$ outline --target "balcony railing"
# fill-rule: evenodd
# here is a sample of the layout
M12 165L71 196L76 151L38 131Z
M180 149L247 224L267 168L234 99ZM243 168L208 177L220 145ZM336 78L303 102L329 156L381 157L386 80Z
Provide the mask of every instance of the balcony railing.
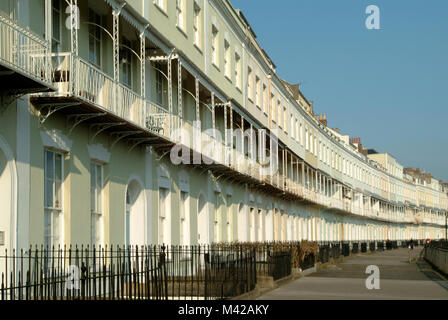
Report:
M13 20L6 16L0 14L0 62L13 70L20 72L33 79L49 85L51 82L50 72L49 49L48 43L35 34L19 25Z
M216 163L227 165L258 180L268 182L280 189L284 190L329 208L334 208L355 214L390 221L411 222L415 220L393 216L390 212L379 212L374 209L362 208L354 204L351 199L340 199L335 195L327 196L311 188L307 188L299 183L283 176L279 171L275 173L270 177L264 174L262 167L256 160L251 159L241 151L229 147L212 135L202 130L197 130L200 136L194 137L195 131L192 123L186 120L181 120L179 116L172 114L164 107L154 102L144 99L129 88L117 82L98 68L80 58L69 53L61 53L52 55L52 80L58 91L52 95L71 95L106 110L111 113L176 143L181 142L188 147L204 155ZM177 128L182 128L190 132L190 138L180 132L174 134ZM437 220L424 217L423 222L430 223Z

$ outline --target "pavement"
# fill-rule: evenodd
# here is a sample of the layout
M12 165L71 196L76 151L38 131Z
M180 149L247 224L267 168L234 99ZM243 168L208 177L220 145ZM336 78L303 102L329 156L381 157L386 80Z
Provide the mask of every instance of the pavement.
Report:
M335 265L331 265L327 268L286 284L257 298L259 300L411 300L424 300L428 299L435 300L443 300L448 299L448 281L421 258L422 247L418 247L413 250L413 261L409 264L409 250L405 248L356 255L344 258L344 261ZM371 264L379 267L379 289L366 289L366 279L371 275L366 273L366 268Z

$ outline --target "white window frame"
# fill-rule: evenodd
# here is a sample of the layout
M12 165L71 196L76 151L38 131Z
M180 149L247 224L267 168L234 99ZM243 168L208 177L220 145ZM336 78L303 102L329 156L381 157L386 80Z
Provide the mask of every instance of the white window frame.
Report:
M188 246L191 244L190 223L191 225L190 214L190 196L189 192L185 191L180 191L179 197L180 203L180 212L179 219L180 227L179 225L180 231L180 235L179 239L180 241L180 245L184 246ZM182 197L185 195L185 198Z
M165 13L166 13L166 0L154 0L154 5Z
M250 101L254 102L254 96L253 98L254 93L253 86L253 71L251 67L249 65L247 72L248 70L247 76L248 74L247 83L247 91L248 89L247 95Z
M158 201L158 243L160 244L171 245L171 235L170 212L170 189L161 187L159 187L158 194L159 194ZM162 199L161 195L161 190L166 193L165 197ZM163 199L163 203L161 202Z
M176 26L185 32L185 18L184 1L182 0L176 0Z
M263 82L262 88L263 86L263 109L266 114L268 113L268 98L267 91L267 87Z
M230 44L225 38L224 40L224 72L226 77L230 80L231 80L231 55Z
M61 36L62 30L62 9L61 0L52 0L52 5L51 3L52 9L52 29L51 33L52 48L52 52L59 52L61 48L61 42L62 34ZM59 37L57 38L54 37L54 20L53 18L56 11L59 17L57 22L59 27ZM59 8L59 9L55 8L54 4L58 2ZM57 46L57 48L52 47L55 43Z
M201 37L201 19L202 11L201 9L196 2L194 2L193 19L194 42L197 48L201 49L202 48Z
M121 77L120 82L124 85L129 88L133 88L133 56L131 51L130 50L132 44L131 41L124 37L122 39L123 45L130 48L123 48L122 52L124 52L125 58L124 60L120 60L120 66L121 70L120 71ZM126 74L128 77L128 82L125 82L124 78L123 78ZM128 73L129 70L129 75Z
M238 89L241 89L241 56L237 53L235 53L235 84Z
M65 156L63 152L61 152L49 149L44 149L44 245L49 248L63 244L64 240L63 228L64 220L63 214L64 192L64 160ZM52 186L52 205L47 205L47 193L50 191L47 189L48 171L48 161L47 154L51 153L53 156L53 162L52 166L53 171ZM61 179L59 188L60 194L58 198L56 188L56 156L60 156L60 177ZM47 233L47 223L50 223L49 230L50 234ZM55 232L54 232L57 227L57 242L54 238L56 237ZM59 204L55 202L59 200ZM57 224L55 227L55 219Z
M102 43L103 45L102 36L102 30L97 26L93 25L89 25L88 32L88 54L89 52L88 61L91 63L101 69L102 67ZM90 39L91 35L94 39L95 46L94 49L94 56L99 55L99 63L95 62L97 61L92 61L90 55ZM90 21L90 16L89 18L89 22L92 22L101 25L103 20L101 15L99 14L94 10L90 8L89 9L89 17L90 15L90 11L94 16L94 21ZM97 48L97 43L95 42L99 42L99 48ZM99 37L96 36L96 32L98 32L99 36ZM99 21L96 20L96 18L99 18ZM93 30L93 32L90 31ZM96 51L99 50L98 52Z
M102 163L95 161L91 161L90 176L91 174L91 238L91 245L103 245L103 227L104 205L104 166ZM95 182L98 183L98 170L99 168L100 180L100 184L99 186L95 184L95 195L92 195L92 165L94 169ZM98 235L99 241L96 241L93 236L94 223L98 223L94 226L100 229L95 231L98 232L99 236ZM95 199L93 205L92 201L92 197ZM101 205L98 209L98 202Z
M216 66L219 70L219 29L214 25L212 25L211 32L211 52L212 64Z

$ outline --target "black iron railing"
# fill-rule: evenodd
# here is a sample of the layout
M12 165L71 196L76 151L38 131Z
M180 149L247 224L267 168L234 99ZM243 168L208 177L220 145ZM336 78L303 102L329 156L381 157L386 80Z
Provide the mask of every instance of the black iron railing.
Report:
M361 251L362 253L366 253L367 251L367 242L362 242L361 245Z
M173 246L145 246L143 247L117 247L93 249L87 247L44 250L36 248L4 255L0 257L0 300L20 300L111 299L224 299L239 295L254 289L256 282L255 252L242 246L238 247L193 246L189 247Z
M342 245L342 252L343 256L347 257L348 256L350 255L350 243L346 242L343 242Z
M331 246L331 256L333 259L337 259L340 258L341 252L341 248L340 243L332 243Z
M330 244L325 243L321 243L319 244L318 261L322 263L325 263L329 262L330 258Z
M357 254L359 251L359 243L357 242L353 242L352 245L352 252L353 254Z

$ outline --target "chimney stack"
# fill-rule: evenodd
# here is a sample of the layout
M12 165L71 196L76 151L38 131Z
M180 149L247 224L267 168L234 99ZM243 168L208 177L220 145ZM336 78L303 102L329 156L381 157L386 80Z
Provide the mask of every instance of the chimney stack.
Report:
M319 117L319 122L320 122L326 126L327 126L326 114L320 114Z

